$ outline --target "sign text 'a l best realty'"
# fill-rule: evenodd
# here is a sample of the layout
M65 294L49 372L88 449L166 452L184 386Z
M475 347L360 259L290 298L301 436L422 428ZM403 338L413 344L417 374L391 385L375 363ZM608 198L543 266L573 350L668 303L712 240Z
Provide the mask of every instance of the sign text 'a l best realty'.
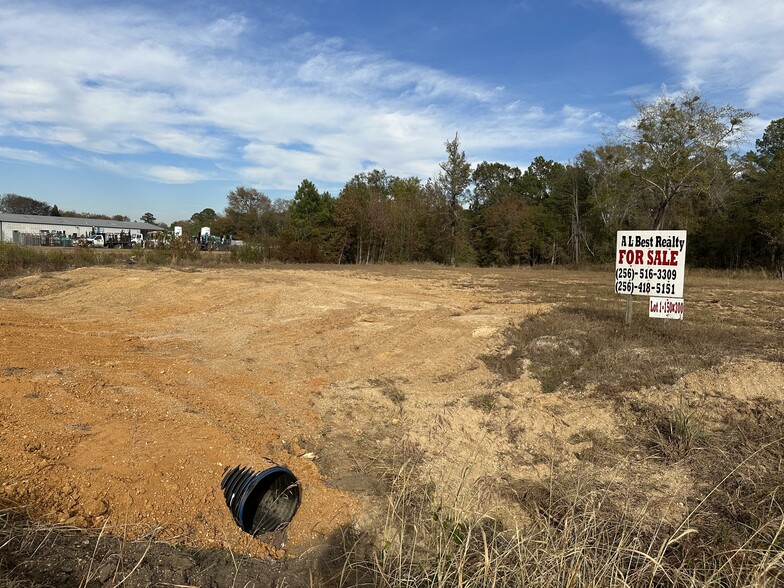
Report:
M685 268L686 230L675 230L673 231L621 231L617 232L615 287L615 292L621 294L682 298Z

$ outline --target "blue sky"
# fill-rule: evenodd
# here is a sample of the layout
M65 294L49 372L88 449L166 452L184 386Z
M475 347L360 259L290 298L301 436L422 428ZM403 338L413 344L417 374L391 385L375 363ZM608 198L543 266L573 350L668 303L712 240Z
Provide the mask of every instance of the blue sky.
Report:
M772 119L784 117L784 7L782 0L497 0L484 1L266 0L98 2L83 0L0 0L0 193L19 193L68 209L138 217L148 211L164 222L187 218L206 207L223 210L227 193L238 185L253 186L273 198L290 198L303 178L334 194L355 174L378 167L400 176L434 177L444 156L444 142L458 133L470 162L499 161L525 168L537 154L566 163L583 149L598 145L634 112L633 102L693 88L717 105L729 103L759 114L750 126L749 147Z

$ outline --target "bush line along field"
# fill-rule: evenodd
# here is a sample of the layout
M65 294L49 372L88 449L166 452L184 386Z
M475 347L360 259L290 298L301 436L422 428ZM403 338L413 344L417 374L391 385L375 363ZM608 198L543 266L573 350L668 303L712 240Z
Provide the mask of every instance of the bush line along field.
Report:
M340 488L361 498L363 515L323 540L324 547L271 562L198 550L153 536L119 541L95 531L82 531L24 516L20 502L0 510L0 586L46 585L56 576L62 585L141 586L159 583L186 585L439 587L594 586L776 586L784 582L784 311L782 282L749 272L687 272L684 321L648 319L642 297L635 300L632 326L623 327L624 299L612 293L612 272L603 270L438 268L434 266L260 267L228 278L259 285L253 297L268 296L260 285L293 279L304 297L311 288L329 305L326 284L351 293L360 331L387 337L376 358L393 354L395 367L430 360L405 356L406 347L419 354L411 324L396 331L390 318L411 309L414 300L438 310L437 292L456 301L430 321L417 314L413 322L436 334L449 325L474 324L473 335L487 343L475 347L475 363L457 353L422 380L417 369L396 373L392 365L367 364L362 381L337 375L331 355L320 360L327 384L314 400L324 441L314 465ZM123 256L75 252L62 268L39 259L20 262L5 247L0 253L4 275L64 269L80 263L79 254L126 267L129 277L153 261L138 260L132 268ZM177 278L186 289L190 278L222 280L232 266L212 268L195 258L171 258L163 263L192 271ZM316 342L332 336L328 326L316 325L288 345L304 345L315 358L321 351ZM0 283L0 296L23 303L34 283L8 277ZM88 277L95 280L108 270L121 283L117 268L96 269ZM425 334L445 349L459 342ZM405 300L387 317L382 311L392 300ZM474 453L458 450L462 444L474 446ZM478 322L492 311L494 322Z
M86 247L60 248L54 249L22 246L0 242L0 278L40 271L59 271L81 267L140 264L153 266L168 265L185 262L192 264L211 265L218 264L229 259L239 260L237 252L232 256L214 252L202 255L196 244L184 243L179 247L125 250L98 250Z

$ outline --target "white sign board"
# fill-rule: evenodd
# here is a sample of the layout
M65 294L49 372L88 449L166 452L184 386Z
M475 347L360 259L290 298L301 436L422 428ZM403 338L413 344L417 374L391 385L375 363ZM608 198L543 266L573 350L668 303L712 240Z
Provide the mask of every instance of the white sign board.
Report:
M651 297L649 301L649 318L659 318L679 320L683 320L683 314L684 300L681 298L665 298Z
M671 231L617 231L615 286L615 292L619 294L651 296L667 296L675 298L683 298L683 291L685 267L686 230L675 230Z
M173 231L174 229L174 236L177 237L181 237L182 235L182 226L174 226Z

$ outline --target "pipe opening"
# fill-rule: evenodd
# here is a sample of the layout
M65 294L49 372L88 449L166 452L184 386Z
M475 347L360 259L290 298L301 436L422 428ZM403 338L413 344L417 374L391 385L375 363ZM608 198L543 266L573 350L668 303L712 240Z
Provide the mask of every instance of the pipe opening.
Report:
M235 521L242 530L254 536L274 531L286 526L294 516L301 502L299 483L291 471L284 467L278 466L257 473L252 468L237 466L225 472L221 485L225 499Z

